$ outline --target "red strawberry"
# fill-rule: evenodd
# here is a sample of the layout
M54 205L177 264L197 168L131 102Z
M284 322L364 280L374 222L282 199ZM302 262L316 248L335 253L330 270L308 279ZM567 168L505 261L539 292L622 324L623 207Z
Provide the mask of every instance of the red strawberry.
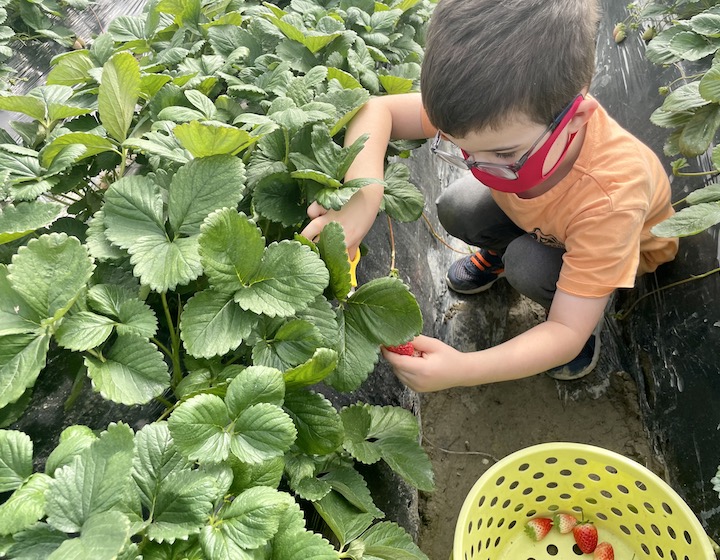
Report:
M614 560L615 557L613 548L611 544L607 542L600 542L595 549L593 558L596 560Z
M410 342L397 346L386 346L387 350L388 350L394 353L402 355L413 356L415 351L412 342Z
M553 525L552 519L543 517L539 517L529 520L526 524L525 531L528 536L535 541L541 541L550 531Z
M578 521L573 515L564 513L559 513L554 516L554 525L558 528L560 533L565 534L570 533L575 526L577 525Z
M598 533L596 527L589 521L581 521L572 530L576 542L581 551L586 554L591 553L595 550L598 542Z

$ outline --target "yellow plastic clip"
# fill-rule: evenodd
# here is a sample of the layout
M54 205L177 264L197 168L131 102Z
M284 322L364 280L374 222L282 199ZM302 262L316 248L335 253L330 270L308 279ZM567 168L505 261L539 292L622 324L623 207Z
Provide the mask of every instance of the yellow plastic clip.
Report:
M351 260L348 256L348 261L350 265L350 279L352 291L356 289L358 285L356 274L356 270L360 259L360 251L361 250L357 249L354 257Z

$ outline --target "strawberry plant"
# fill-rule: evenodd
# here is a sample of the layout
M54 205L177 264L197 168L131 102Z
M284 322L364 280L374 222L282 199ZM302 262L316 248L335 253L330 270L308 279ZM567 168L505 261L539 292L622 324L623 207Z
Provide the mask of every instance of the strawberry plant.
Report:
M0 555L9 558L260 558L277 559L314 558L425 558L407 534L378 510L356 465L383 461L410 484L427 491L433 487L430 464L418 442L417 420L404 409L360 403L337 410L322 392L324 385L345 393L357 389L374 369L381 345L398 345L420 333L422 321L417 303L403 282L393 276L374 278L352 291L344 234L339 224L329 224L315 243L300 236L312 200L337 209L372 178L343 182L343 176L366 139L343 146L344 126L371 95L416 89L424 26L432 6L421 0L366 2L294 0L286 4L149 2L142 16L120 16L89 47L56 56L46 83L26 93L0 93L0 109L24 115L0 135L0 428L0 535ZM129 406L161 401L168 409L139 432L119 422L97 432L83 426L69 426L43 466L33 458L33 441L11 426L23 415L51 353L79 356L78 385L86 376L105 399ZM392 218L409 222L420 217L424 200L403 164L394 159L387 164L383 210ZM321 516L334 545L304 523L310 508ZM394 145L390 155L403 155L414 143Z

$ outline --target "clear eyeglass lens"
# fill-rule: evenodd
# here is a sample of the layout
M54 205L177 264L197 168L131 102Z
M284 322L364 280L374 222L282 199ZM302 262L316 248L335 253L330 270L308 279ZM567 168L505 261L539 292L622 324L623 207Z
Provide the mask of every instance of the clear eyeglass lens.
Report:
M457 155L456 155L441 151L438 151L434 153L444 161L458 167L465 169L470 169L465 159Z
M518 177L516 172L511 169L503 167L478 166L479 168L488 173L503 179L514 180Z

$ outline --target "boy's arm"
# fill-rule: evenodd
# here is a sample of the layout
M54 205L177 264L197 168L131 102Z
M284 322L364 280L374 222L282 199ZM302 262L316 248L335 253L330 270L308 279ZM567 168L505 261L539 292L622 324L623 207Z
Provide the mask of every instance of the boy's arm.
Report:
M476 352L462 353L436 339L422 336L414 340L415 349L423 353L421 357L400 356L383 349L383 354L393 367L398 378L406 385L418 392L430 392L457 386L470 386L527 377L568 362L577 356L600 320L610 296L598 298L589 298L574 296L558 290L546 321L499 345Z
M372 178L383 179L385 156L390 139L417 139L428 138L434 133L423 113L420 93L389 95L374 98L367 102L352 120L348 126L345 137L345 146L349 145L364 134L370 134L363 148L346 173L345 180L360 178ZM316 238L328 222L337 221L342 225L345 232L349 255L353 256L360 243L371 227L379 210L383 194L383 187L379 184L371 184L359 190L339 211L326 210L314 201L307 210L311 221L301 233L311 239Z

